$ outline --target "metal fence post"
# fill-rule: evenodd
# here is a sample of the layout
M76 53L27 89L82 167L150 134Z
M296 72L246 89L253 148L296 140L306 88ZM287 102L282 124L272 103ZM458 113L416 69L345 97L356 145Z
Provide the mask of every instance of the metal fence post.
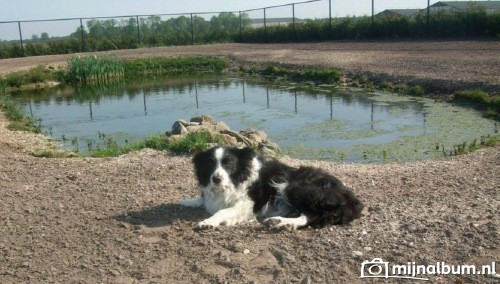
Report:
M430 37L430 0L428 0L427 3L427 36Z
M331 33L332 31L332 9L331 0L329 0L329 29Z
M295 19L295 4L292 4L292 19L293 35L295 41L297 38L296 32Z
M192 13L190 14L191 20L191 33L192 41L192 45L194 45L194 26L193 19L193 15Z
M372 31L374 27L374 0L372 0L372 4L371 15L371 21Z
M242 37L242 18L241 11L239 11L239 29L240 37Z
M267 31L266 16L266 8L263 8L264 20L264 41L267 42Z
M136 16L137 30L138 43L141 44L141 40L140 27L139 16Z
M20 43L22 52L22 56L25 56L25 54L23 40L21 27L21 23L22 22L18 21L19 34L20 38Z
M83 22L82 18L80 18L80 22L81 36L81 44L82 52L85 52L85 46L84 31Z

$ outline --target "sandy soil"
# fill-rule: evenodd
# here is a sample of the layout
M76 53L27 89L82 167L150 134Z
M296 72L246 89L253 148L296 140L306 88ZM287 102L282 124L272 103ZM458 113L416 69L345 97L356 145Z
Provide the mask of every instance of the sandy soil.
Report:
M469 264L479 266L498 260L500 255L498 229L500 147L487 148L465 155L441 160L399 164L370 165L342 164L282 158L289 165L312 165L320 167L339 177L354 190L366 204L364 215L350 225L294 231L271 231L256 223L234 228L226 227L204 231L194 230L196 223L207 216L203 210L184 208L178 205L178 199L196 196L197 187L189 157L175 157L163 152L145 150L115 158L97 159L86 158L58 159L34 158L29 152L52 146L43 136L7 130L5 117L0 117L0 283L306 283L374 283L370 280L359 279L362 262L378 257L393 264L432 264L443 261L451 265ZM296 64L329 64L355 72L358 67L378 74L389 73L450 82L477 82L490 86L498 86L499 42L452 42L455 48L445 43L418 43L413 44L395 43L348 43L354 50L341 47L344 43L286 45L224 45L127 51L119 52L125 56L195 53L227 54L238 60L273 60ZM0 60L0 67L3 72L40 64L58 64L64 61L64 56ZM499 277L483 275L428 275L434 283L499 283ZM484 54L481 58L472 59L458 54ZM366 56L371 63L356 61Z
M392 81L408 82L425 86L429 90L447 92L457 89L472 88L481 88L497 94L500 90L500 41L472 41L458 40L456 41L411 41L363 42L342 41L318 43L284 44L224 44L164 47L102 52L97 54L114 54L120 57L132 58L141 57L183 55L203 55L226 56L240 63L261 63L274 62L282 64L316 66L331 68L337 68L349 75L369 74L375 77ZM70 55L54 55L0 60L0 74L16 70L22 70L41 64L47 64L56 66L65 64Z

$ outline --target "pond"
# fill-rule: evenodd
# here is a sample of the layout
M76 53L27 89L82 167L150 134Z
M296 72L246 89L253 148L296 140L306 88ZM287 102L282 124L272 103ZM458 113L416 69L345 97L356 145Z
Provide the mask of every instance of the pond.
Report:
M278 80L269 81L256 77L191 76L159 79L148 79L100 85L63 86L50 89L27 92L19 97L27 113L40 120L44 131L60 142L65 148L84 152L96 147L105 139L112 139L120 143L126 143L155 134L160 134L170 130L174 121L204 114L212 115L216 121L224 121L233 130L243 130L249 128L266 131L271 141L281 146L283 154L296 158L360 162L412 161L442 157L450 152L456 144L479 142L482 136L496 135L497 127L494 121L482 118L478 111L428 99L403 96L381 92L370 92L360 89L322 85L307 82L299 84Z

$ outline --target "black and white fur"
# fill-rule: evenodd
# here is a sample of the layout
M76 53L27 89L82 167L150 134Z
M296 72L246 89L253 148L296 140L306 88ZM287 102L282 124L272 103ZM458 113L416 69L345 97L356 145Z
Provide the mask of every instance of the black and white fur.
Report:
M193 159L196 176L201 186L201 196L196 199L181 200L180 205L194 207L203 207L213 216L197 224L199 228L216 227L222 224L230 226L258 219L276 228L286 227L292 229L308 226L321 226L339 224L345 224L359 217L364 206L340 180L317 168L307 167L294 168L286 165L274 159L267 159L260 156L251 148L240 148L216 147L197 154Z

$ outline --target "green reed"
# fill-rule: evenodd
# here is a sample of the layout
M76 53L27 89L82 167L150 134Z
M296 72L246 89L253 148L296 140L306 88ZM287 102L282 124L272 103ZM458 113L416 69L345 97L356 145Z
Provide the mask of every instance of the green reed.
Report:
M68 62L68 81L84 83L95 82L104 82L109 81L123 77L125 73L123 63L116 56L103 56L89 55L87 56L72 56Z

